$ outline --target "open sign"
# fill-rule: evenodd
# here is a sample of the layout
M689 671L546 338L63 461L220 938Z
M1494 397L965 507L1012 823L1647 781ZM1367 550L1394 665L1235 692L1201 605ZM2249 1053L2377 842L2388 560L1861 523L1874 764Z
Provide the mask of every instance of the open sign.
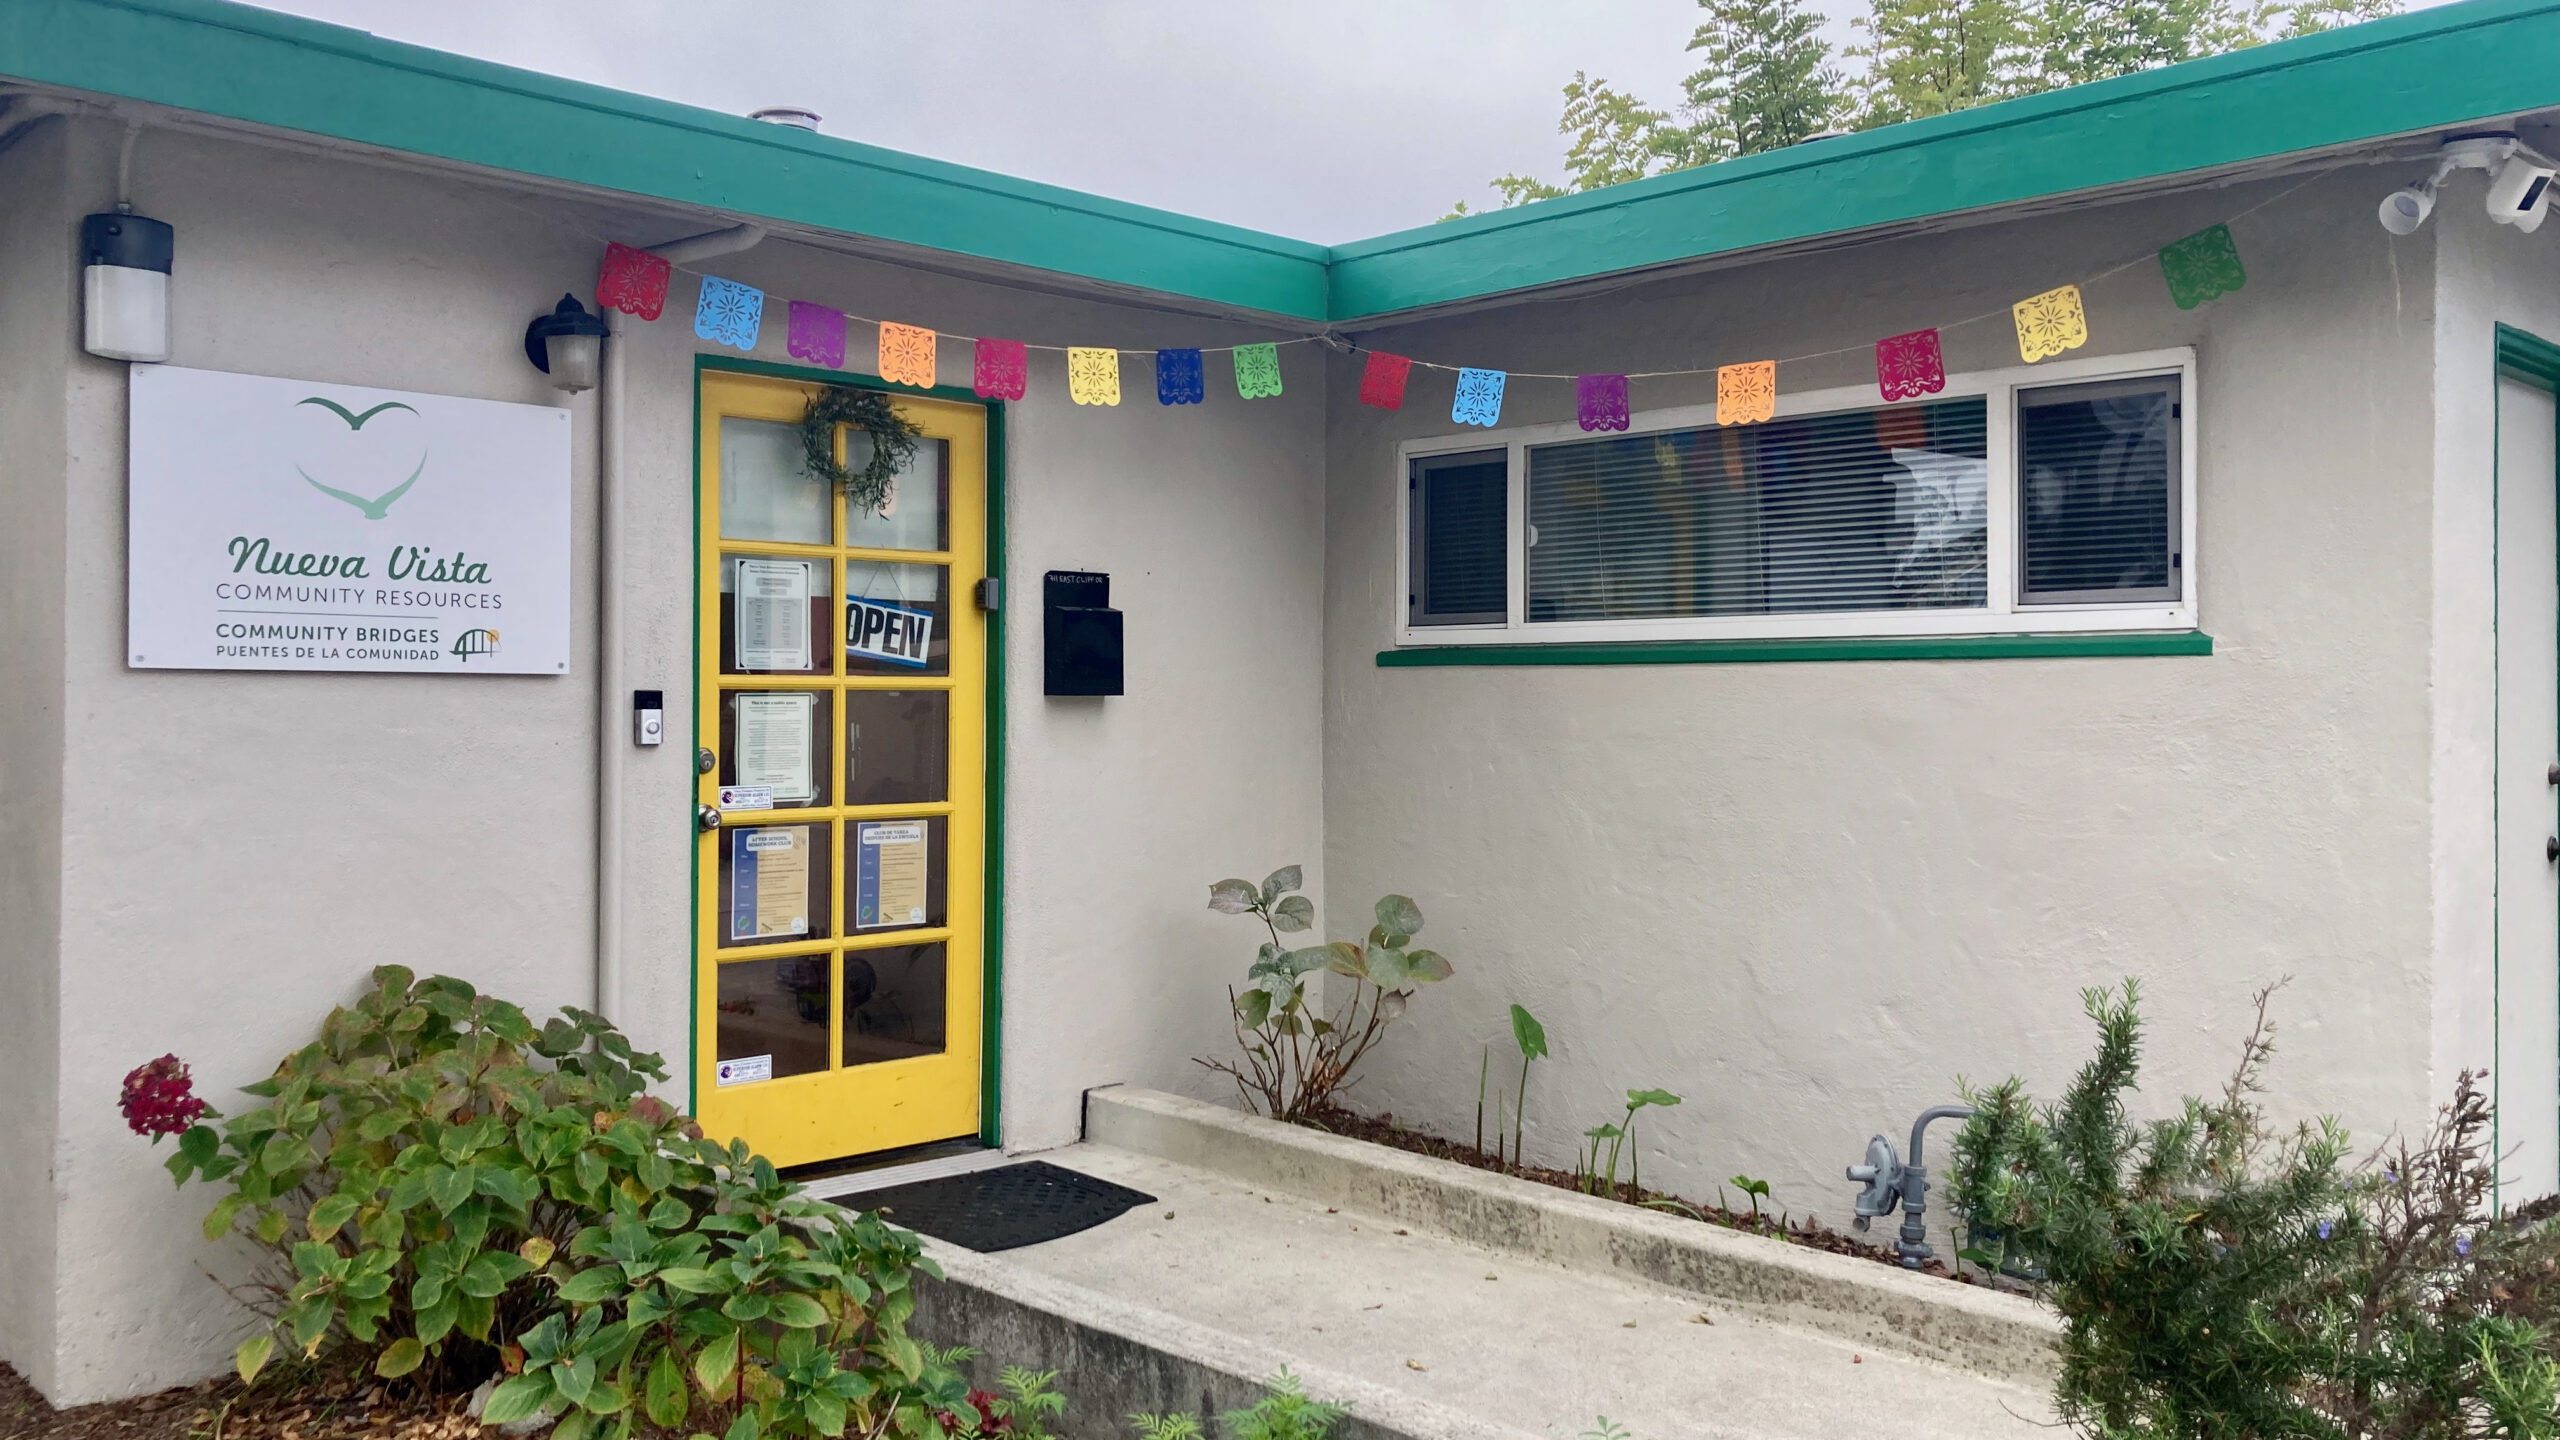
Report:
M893 664L921 668L927 666L933 620L931 613L860 597L847 598L846 648L849 654Z

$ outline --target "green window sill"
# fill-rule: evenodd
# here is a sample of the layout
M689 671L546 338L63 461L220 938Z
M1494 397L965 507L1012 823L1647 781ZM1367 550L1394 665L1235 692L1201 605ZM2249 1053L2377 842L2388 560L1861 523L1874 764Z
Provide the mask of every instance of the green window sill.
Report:
M1931 660L2211 655L2213 638L2202 631L2154 633L2018 634L1949 637L1835 638L1421 646L1380 651L1375 660L1380 668L1761 663L1824 661Z

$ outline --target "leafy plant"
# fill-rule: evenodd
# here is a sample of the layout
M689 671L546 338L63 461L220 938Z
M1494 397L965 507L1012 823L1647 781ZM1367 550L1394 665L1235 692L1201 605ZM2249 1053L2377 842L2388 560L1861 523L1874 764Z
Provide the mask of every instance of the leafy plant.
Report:
M1763 1220L1760 1202L1771 1194L1771 1188L1768 1182L1737 1173L1731 1179L1731 1183L1749 1197L1751 1204L1751 1224L1755 1230L1761 1228Z
M1221 1421L1234 1440L1326 1440L1334 1424L1348 1413L1345 1407L1309 1399L1300 1381L1284 1365L1267 1385L1267 1394L1253 1406L1224 1413Z
M1523 1142L1525 1130L1525 1095L1531 1061L1549 1054L1547 1038L1542 1024L1521 1005L1514 1003L1510 1007L1512 1033L1522 1058L1518 1096L1513 1108L1514 1135L1511 1150L1511 1162L1516 1171L1523 1163Z
M204 1223L208 1239L246 1228L281 1263L251 1290L272 1323L240 1347L238 1369L252 1383L282 1343L309 1358L340 1350L385 1378L452 1392L500 1372L481 1419L490 1424L555 1415L558 1440L628 1436L636 1426L721 1429L729 1440L778 1436L939 1436L942 1416L965 1404L966 1385L905 1333L915 1273L935 1273L913 1234L801 1197L742 1142L720 1147L642 1087L665 1070L596 1015L570 1008L537 1029L519 1008L456 979L381 966L366 997L327 1016L320 1036L247 1091L268 1104L184 1131L168 1167L177 1179L229 1183Z
M2263 990L2234 1072L2218 1097L2187 1099L2172 1117L2137 1123L2124 1102L2139 1076L2139 990L2130 983L2083 995L2099 1047L2055 1105L2033 1106L2015 1081L1968 1095L1978 1111L1959 1139L1950 1197L1995 1265L2021 1257L2042 1268L2067 1328L2056 1404L2065 1420L2088 1433L2165 1440L2235 1440L2259 1436L2484 1437L2560 1437L2560 1227L2545 1205L2495 1214L2490 1108L2468 1073L2426 1136L2347 1165L2345 1132L2328 1119L2281 1130L2269 1124L2258 1098L2274 1041Z
M1203 1428L1197 1415L1186 1412L1172 1412L1161 1414L1134 1411L1128 1418L1140 1440L1202 1440Z
M1633 1440L1632 1433L1623 1426L1612 1421L1604 1415L1598 1415L1593 1427L1584 1432L1579 1440Z
M1233 1079L1243 1100L1277 1119L1300 1123L1329 1106L1389 1026L1402 1016L1417 988L1446 979L1454 971L1446 959L1430 949L1408 947L1425 922L1417 904L1395 894L1378 900L1366 944L1344 940L1291 950L1280 936L1314 929L1315 907L1297 891L1303 882L1301 868L1292 864L1274 872L1259 886L1237 878L1213 884L1208 907L1225 914L1252 915L1264 923L1268 935L1248 973L1244 991L1229 990L1233 1026L1241 1055L1236 1061L1199 1059L1194 1062ZM1322 971L1354 981L1351 999L1330 1015L1318 1014L1307 993L1307 977Z
M1057 1371L1036 1372L1021 1366L1007 1366L999 1377L1000 1394L973 1390L969 1398L979 1415L978 1435L1015 1437L1019 1440L1058 1440L1049 1426L1063 1414L1066 1398L1054 1390Z
M1622 1148L1630 1145L1636 1115L1644 1108L1677 1106L1682 1098L1663 1089L1628 1090L1627 1107L1621 1122L1604 1123L1584 1133L1592 1144L1577 1165L1577 1184L1585 1193L1615 1197L1618 1193L1617 1176ZM1640 1154L1629 1148L1631 1197L1641 1198ZM1601 1161L1603 1141L1607 1144L1605 1173Z

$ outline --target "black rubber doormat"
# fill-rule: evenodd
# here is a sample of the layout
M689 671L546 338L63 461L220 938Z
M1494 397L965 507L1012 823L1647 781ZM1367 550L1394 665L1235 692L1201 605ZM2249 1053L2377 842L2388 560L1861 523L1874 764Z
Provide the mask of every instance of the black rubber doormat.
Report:
M834 1202L849 1208L886 1211L889 1222L977 1252L995 1252L1050 1241L1103 1224L1137 1206L1155 1203L1154 1196L1044 1162L1026 1162L842 1196Z

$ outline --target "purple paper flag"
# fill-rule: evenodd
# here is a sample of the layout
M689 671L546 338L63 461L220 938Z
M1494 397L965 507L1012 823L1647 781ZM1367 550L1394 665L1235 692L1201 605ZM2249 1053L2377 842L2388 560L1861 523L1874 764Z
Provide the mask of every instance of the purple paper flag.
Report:
M1629 429L1630 415L1628 379L1624 374L1585 374L1576 376L1578 424L1585 431L1609 430L1622 431Z
M793 299L788 306L788 354L828 369L842 369L846 352L847 324L845 315L835 309Z

